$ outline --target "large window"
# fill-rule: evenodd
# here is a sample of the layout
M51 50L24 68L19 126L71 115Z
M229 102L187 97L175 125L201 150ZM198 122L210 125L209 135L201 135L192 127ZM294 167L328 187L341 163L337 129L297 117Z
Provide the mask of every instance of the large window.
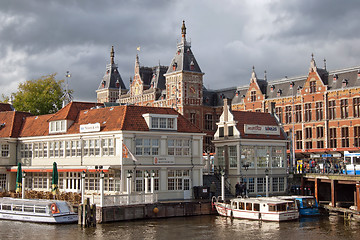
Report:
M206 114L205 117L205 130L213 130L213 115L211 114Z
M340 107L341 117L343 119L348 117L348 99L341 99L340 103Z
M332 120L336 118L336 104L335 100L331 100L330 102L329 100L329 105L328 109L329 117L328 115L329 120Z
M336 128L330 128L329 131L329 147L332 148L336 148L337 146L336 132Z
M100 139L92 139L88 140L84 140L83 143L84 156L100 156Z
M250 178L246 179L248 180L248 192L250 193L254 193L255 191L255 183L254 178Z
M283 121L283 111L282 107L276 107L275 110L275 112L279 119L279 122L282 123Z
M6 189L6 174L0 174L0 192L5 191Z
M316 121L321 121L323 118L323 103L321 102L316 102Z
M257 153L257 167L269 167L269 154L268 147L263 146L259 146L256 151Z
M349 128L347 127L342 127L341 130L342 146L343 147L349 147Z
M256 91L251 91L251 102L255 102L256 100Z
M241 149L241 159L242 165L247 165L251 168L254 168L255 166L255 146L242 146Z
M9 144L1 144L1 156L4 157L9 157Z
M284 148L282 147L272 147L272 155L271 153L272 161L272 167L276 168L276 167L280 168L285 166L284 163Z
M324 139L323 141L324 135L324 127L322 126L318 126L320 127L316 127L316 131L317 145L316 147L319 148L324 148Z
M302 122L302 106L300 105L296 105L295 108L295 121L298 123Z
M114 155L114 140L112 138L108 138L106 139L102 139L102 155L108 156L106 155L110 156Z
M302 149L302 131L300 130L298 131L296 131L296 137L295 135L296 145L296 149Z
M304 114L305 114L304 119L307 123L308 122L311 121L312 117L311 116L311 103L306 103L304 109L305 109Z
M190 122L195 125L196 123L196 113L190 113Z
M316 91L316 81L311 81L310 84L310 93L315 93Z
M229 158L230 168L236 168L237 166L237 146L230 146L228 147L229 151Z
M260 193L267 191L265 190L266 188L266 182L265 178L257 178L257 192Z
M152 155L153 156L157 156L159 153L159 139L151 138L136 138L135 142L136 142L135 154L138 155L148 156Z
M151 117L151 128L154 129L175 129L175 118L157 117Z
M183 178L189 178L190 174L190 171L188 170L168 170L168 190L188 190L187 188L187 186L184 186L184 181L182 180L186 180Z
M290 106L286 106L285 109L285 123L288 124L292 122L292 107Z
M190 140L188 139L168 139L168 155L187 156L191 155L190 154Z
M223 147L217 147L216 155L218 160L218 165L223 168L225 167L225 155L224 157L225 153L224 155L225 148Z
M354 146L356 147L360 147L360 126L354 126Z
M358 96L357 98L353 98L353 116L356 117L360 117L360 99Z
M273 177L272 180L272 188L273 192L281 192L285 191L285 179L282 177Z
M32 144L28 144L24 143L25 144L21 144L20 150L20 154L21 158L31 158L32 156Z

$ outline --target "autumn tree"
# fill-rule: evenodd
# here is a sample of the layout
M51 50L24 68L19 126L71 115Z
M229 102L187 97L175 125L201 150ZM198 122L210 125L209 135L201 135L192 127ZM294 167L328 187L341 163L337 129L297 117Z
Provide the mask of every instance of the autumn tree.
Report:
M20 83L18 87L18 91L11 94L12 98L12 103L14 107L17 111L22 111L29 112L34 115L39 115L53 113L57 112L62 107L62 103L66 90L62 86L63 80L56 80L55 78L56 74L51 74L49 75L43 76L38 79L28 80L24 83Z

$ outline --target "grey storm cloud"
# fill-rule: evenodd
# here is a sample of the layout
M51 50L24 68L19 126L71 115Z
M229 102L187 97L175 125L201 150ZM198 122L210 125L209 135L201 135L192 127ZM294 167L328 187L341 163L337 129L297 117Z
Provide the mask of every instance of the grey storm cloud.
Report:
M248 85L253 65L258 76L262 77L266 69L269 82L287 76L306 75L312 52L319 66L323 66L322 59L327 58L328 69L332 70L359 65L359 55L360 51L357 15L360 9L358 1L312 0L291 0L287 1L273 0L245 0L241 1L231 0L218 1L200 0L185 0L181 1L169 0L106 0L98 1L76 0L2 0L0 5L0 80L1 94L7 95L17 90L18 83L52 73L58 73L57 78L64 79L66 71L70 71L69 85L74 91L75 100L96 101L95 91L98 87L105 70L105 66L109 63L111 46L115 47L115 58L125 85L129 86L129 78L133 75L135 55L139 53L141 66L169 65L176 48L176 44L180 39L180 29L183 19L187 23L187 39L192 43L192 49L203 72L205 86L212 89ZM137 46L141 46L141 52L136 51Z

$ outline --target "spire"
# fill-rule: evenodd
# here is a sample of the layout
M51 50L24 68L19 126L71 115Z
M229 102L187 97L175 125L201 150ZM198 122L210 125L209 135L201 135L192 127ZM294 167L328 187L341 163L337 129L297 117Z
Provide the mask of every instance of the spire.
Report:
M309 72L313 72L317 71L316 62L315 64L314 55L312 52L311 56L311 60L310 65Z
M324 68L326 71L326 59L324 58L323 62L324 60Z
M255 68L253 65L252 70L251 80L252 79L256 79L257 77L255 72Z
M267 81L267 71L265 69L264 74L264 80Z
M138 54L136 54L135 69L135 75L140 73L140 67L139 58Z
M181 28L182 38L183 42L185 42L186 38L186 31L185 22L183 19L183 23Z
M110 52L111 62L112 66L114 63L114 54L115 54L114 50L114 46L112 46L111 53Z

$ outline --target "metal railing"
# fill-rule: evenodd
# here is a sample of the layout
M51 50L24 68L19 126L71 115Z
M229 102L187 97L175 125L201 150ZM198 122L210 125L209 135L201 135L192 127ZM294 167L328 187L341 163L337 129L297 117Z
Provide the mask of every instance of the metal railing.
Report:
M110 206L134 205L156 203L158 200L158 194L146 193L148 194L142 193L134 193L130 195L126 194L114 195L106 195L104 196L103 207ZM90 198L91 203L94 204L100 205L101 196L99 195L88 195L90 196L85 196L89 198Z

